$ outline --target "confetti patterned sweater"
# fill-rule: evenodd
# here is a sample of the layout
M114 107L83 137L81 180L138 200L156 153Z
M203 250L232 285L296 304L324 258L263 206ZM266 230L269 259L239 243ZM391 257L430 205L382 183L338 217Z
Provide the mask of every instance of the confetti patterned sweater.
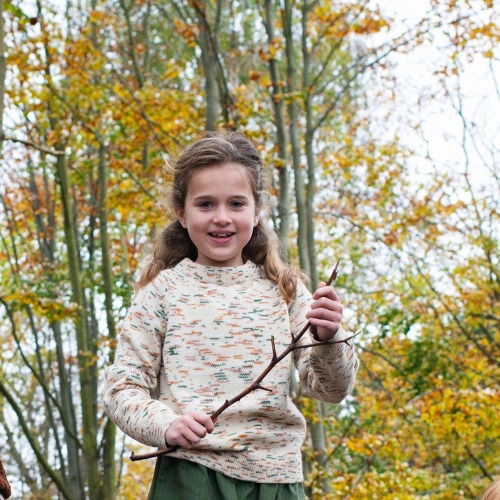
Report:
M287 306L276 285L266 278L262 269L250 261L240 267L205 267L186 258L173 268L162 271L152 282L138 292L126 318L119 340L115 363L105 371L104 407L108 415L127 435L144 444L165 449L165 431L176 417L190 411L201 411L209 414L250 385L270 363L272 357L271 334L274 338L278 355L291 343L291 332L298 333L307 322L305 315L310 306L311 296L303 284L299 283L296 301ZM338 403L352 390L358 365L354 349L343 343L296 350L275 366L261 384L273 391L255 390L219 415L214 432L200 441L195 449L178 449L173 456L192 461L238 479L261 483L295 483L303 480L300 448L305 438L306 422L289 397L290 363L294 360L303 392L322 401ZM341 328L336 338L346 338L347 334ZM315 343L307 333L302 339L307 343Z

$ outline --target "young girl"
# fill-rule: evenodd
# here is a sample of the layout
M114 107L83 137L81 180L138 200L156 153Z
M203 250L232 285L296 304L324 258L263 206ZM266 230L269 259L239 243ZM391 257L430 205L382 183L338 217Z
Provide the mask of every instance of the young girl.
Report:
M163 449L169 446L179 446L179 450L158 459L148 500L283 499L304 499L301 449L306 429L305 420L289 397L290 363L295 363L303 392L322 401L337 403L343 400L353 387L358 364L355 352L346 342L297 350L274 367L262 383L268 389L251 392L220 415L215 426L208 415L249 386L266 368L272 357L271 335L275 338L276 353L281 353L309 320L314 332L304 340L308 344L332 338L348 338L340 326L342 307L334 288L321 283L312 297L295 271L280 260L276 237L262 217L267 201L267 187L261 159L254 145L241 133L226 135L210 133L187 148L176 161L170 201L177 217L161 234L152 258L140 278L138 291L125 321L119 340L115 363L107 369L104 403L107 414L124 432L141 443Z

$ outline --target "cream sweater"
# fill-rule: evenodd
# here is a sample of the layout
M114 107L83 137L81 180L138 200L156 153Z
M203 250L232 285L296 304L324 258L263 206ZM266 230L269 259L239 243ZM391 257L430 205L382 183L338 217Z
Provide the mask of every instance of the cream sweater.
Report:
M297 334L307 322L305 315L311 303L311 296L303 284L299 283L296 301L287 306L276 285L266 278L261 268L250 261L240 267L208 267L185 259L173 268L162 271L151 283L139 291L127 316L119 338L116 360L105 372L104 406L108 415L126 434L146 445L165 448L165 431L177 416L190 411L212 412L246 388L263 372L272 358L271 335L275 338L276 351L279 355L291 342L291 332ZM173 456L196 462L232 477L253 482L290 483L303 481L300 449L305 437L305 420L289 397L290 363L295 362L303 392L322 401L338 403L352 390L358 365L355 350L344 343L298 350L278 363L261 383L273 391L254 391L223 412L218 419L213 433L201 440L196 449L178 449ZM346 338L347 334L341 329L335 338ZM315 343L307 333L303 338L306 343Z

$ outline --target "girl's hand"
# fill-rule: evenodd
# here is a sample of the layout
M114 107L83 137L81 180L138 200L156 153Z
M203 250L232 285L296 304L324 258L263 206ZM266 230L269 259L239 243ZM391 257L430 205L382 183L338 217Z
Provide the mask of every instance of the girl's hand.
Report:
M178 446L190 449L209 433L212 433L214 428L214 424L209 416L205 413L193 411L177 418L173 421L165 433L165 439L167 446Z
M321 282L313 295L314 300L311 305L311 309L306 315L309 321L316 329L318 340L322 341L330 339L334 337L340 327L341 318L343 309L339 298L332 286L326 286L326 282Z

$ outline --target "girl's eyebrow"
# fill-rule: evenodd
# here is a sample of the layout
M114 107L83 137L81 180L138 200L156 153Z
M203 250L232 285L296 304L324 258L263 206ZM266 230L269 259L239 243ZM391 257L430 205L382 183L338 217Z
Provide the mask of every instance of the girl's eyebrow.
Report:
M209 199L209 200L217 198L217 195L209 194L203 194L197 196L193 198L194 201L203 200ZM235 200L248 200L249 198L248 196L244 195L240 195L236 194L238 195L232 195L228 197L228 199Z

